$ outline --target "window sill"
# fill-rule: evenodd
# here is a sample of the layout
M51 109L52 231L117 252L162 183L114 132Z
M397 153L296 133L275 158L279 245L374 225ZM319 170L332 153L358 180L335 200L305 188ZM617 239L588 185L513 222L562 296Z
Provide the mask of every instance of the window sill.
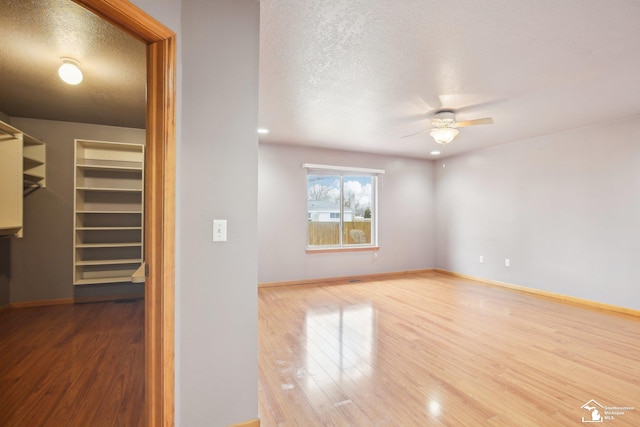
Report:
M306 251L307 254L324 253L350 252L379 251L379 246L368 246L366 247L345 247L325 248L311 249L307 248Z

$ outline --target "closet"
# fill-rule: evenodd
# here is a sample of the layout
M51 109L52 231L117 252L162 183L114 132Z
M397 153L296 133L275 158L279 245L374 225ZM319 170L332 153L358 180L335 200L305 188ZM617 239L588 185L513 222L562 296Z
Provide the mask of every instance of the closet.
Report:
M46 186L46 147L44 142L32 137L7 123L0 121L0 203L2 207L0 211L0 237L23 237L23 197L33 191Z
M133 274L140 270L143 259L144 191L144 146L130 143L110 142L76 139L75 143L74 218L74 285L127 282L131 282Z

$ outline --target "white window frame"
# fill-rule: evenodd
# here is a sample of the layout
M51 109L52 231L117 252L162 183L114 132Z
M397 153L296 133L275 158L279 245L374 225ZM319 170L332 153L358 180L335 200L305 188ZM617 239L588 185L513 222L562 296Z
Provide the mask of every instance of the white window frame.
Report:
M307 253L320 252L379 250L378 232L380 216L379 213L379 177L386 172L381 169L375 169L354 167L336 166L304 163L302 166L307 170L305 188L308 188L309 179L309 175L315 175L340 176L340 192L339 245L309 245L308 230L307 228L306 249ZM344 207L344 182L343 180L345 176L360 176L372 178L372 207L373 211L371 225L371 243L367 244L344 244L343 239ZM309 217L307 210L307 222ZM308 204L308 197L305 202Z

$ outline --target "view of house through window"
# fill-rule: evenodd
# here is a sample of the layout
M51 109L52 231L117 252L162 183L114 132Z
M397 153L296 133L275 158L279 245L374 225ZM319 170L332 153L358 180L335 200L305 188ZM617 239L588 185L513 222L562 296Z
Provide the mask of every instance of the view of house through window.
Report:
M308 244L309 248L330 247L375 246L377 243L375 234L376 228L375 202L377 185L377 177L371 174L367 175L329 172L325 174L309 171L307 178L307 194Z

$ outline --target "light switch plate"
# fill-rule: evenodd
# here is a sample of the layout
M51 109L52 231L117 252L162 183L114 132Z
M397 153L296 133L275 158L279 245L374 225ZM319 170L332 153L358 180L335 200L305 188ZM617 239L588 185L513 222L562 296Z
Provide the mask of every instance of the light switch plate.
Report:
M213 242L227 242L227 220L223 220L213 219Z

